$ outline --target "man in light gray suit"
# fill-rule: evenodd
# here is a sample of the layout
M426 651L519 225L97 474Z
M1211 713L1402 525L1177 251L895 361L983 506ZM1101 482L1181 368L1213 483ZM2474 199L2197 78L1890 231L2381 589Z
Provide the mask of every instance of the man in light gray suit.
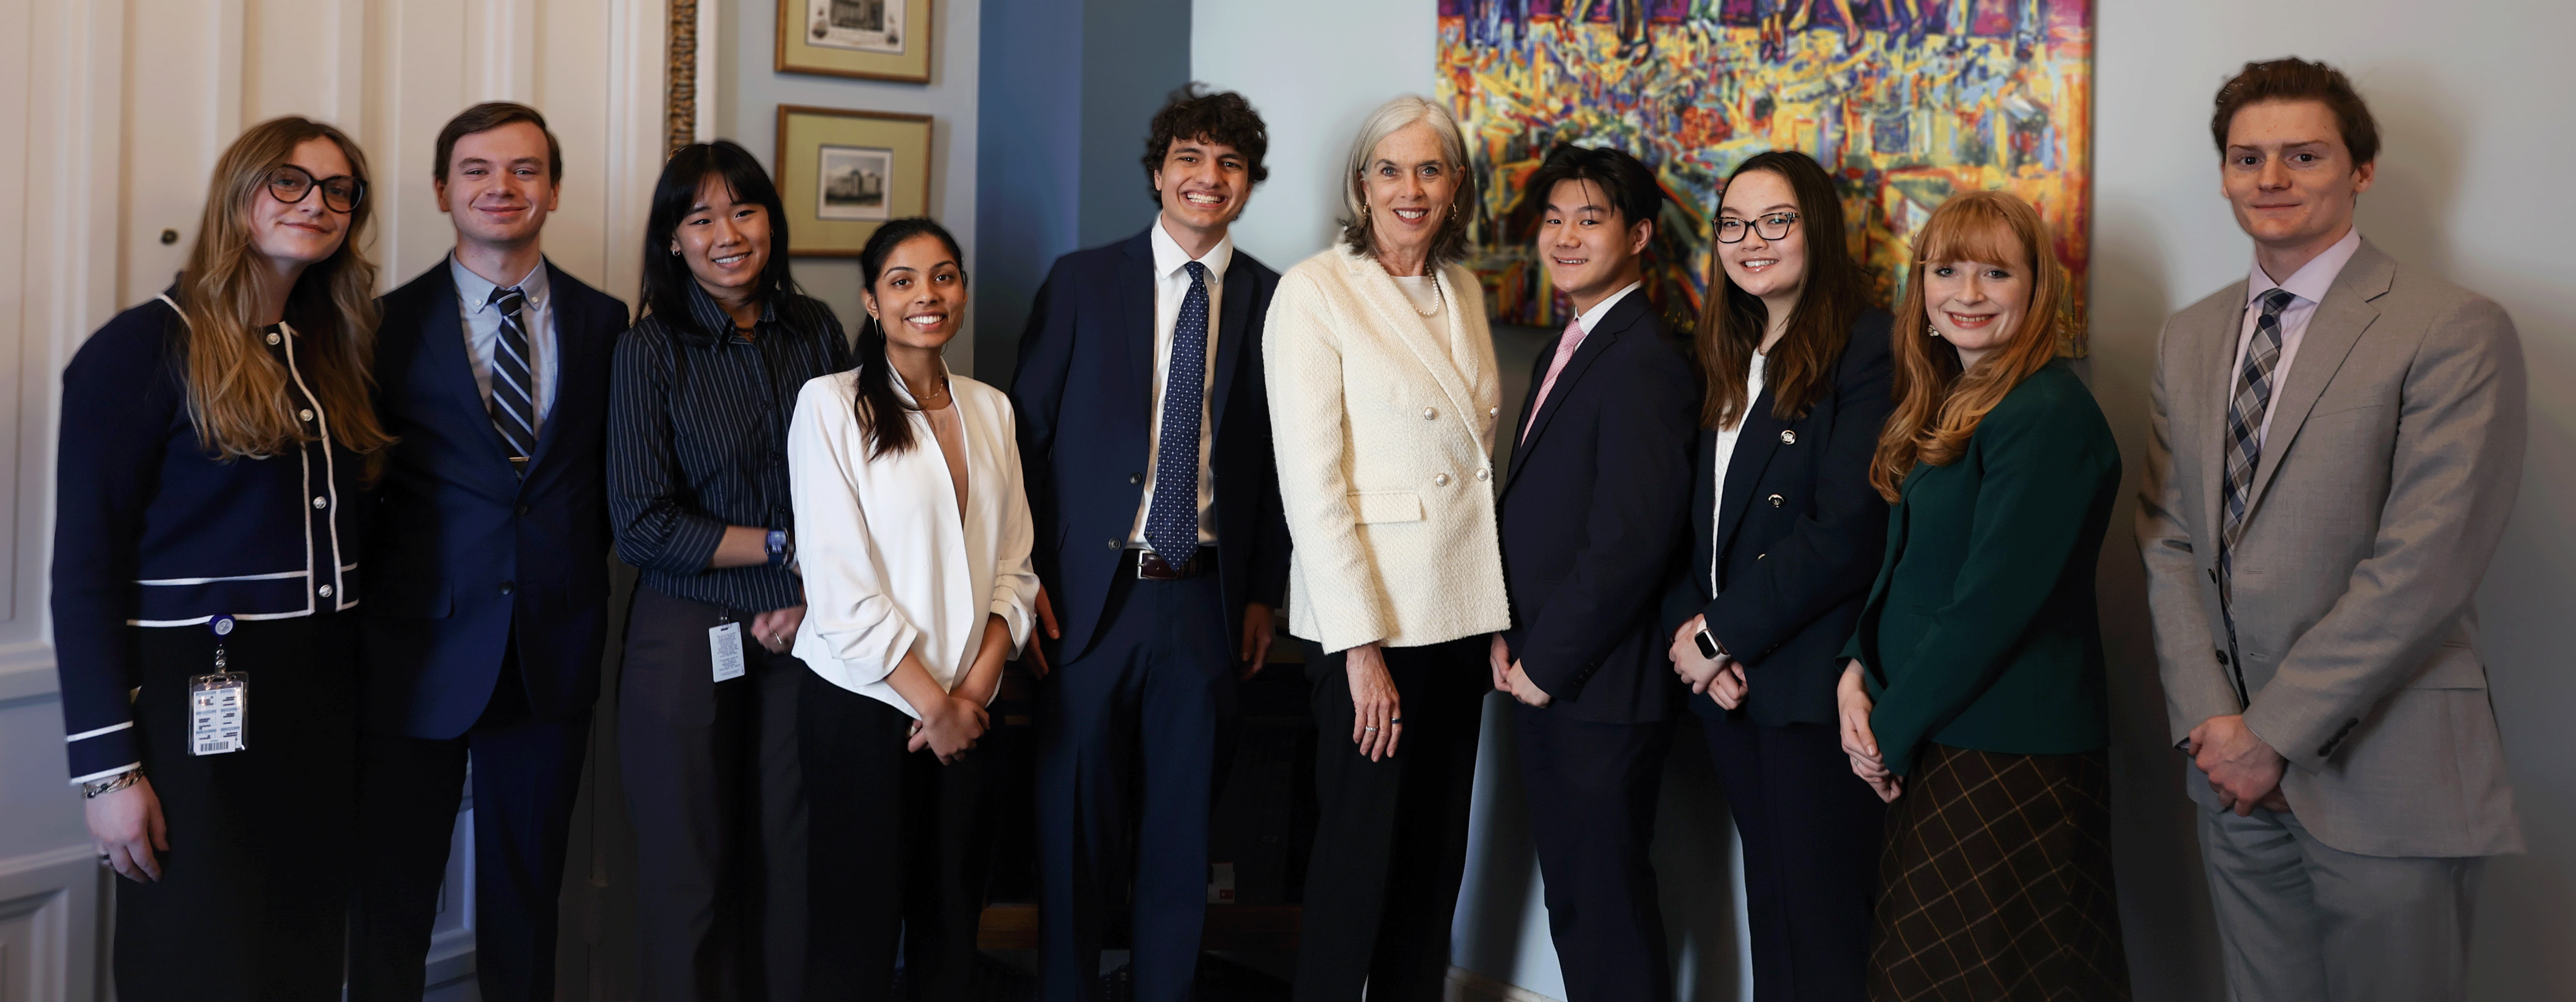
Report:
M2524 367L2512 320L2494 303L2396 261L2362 239L2352 222L2357 198L2370 187L2379 138L2368 110L2340 71L2286 58L2252 65L2219 91L2212 127L2223 157L2223 190L2256 250L2251 276L2174 315L2161 334L2138 530L2172 735L2185 752L2232 998L2241 1002L2459 999L2465 996L2469 927L2482 857L2522 850L2482 661L2473 600L2518 491L2526 436Z

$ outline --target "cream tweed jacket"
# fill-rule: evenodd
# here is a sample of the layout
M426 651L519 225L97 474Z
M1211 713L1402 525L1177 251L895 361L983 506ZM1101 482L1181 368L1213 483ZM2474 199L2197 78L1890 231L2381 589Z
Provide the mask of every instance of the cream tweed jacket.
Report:
M1336 244L1283 274L1267 316L1263 356L1282 498L1292 538L1289 630L1333 652L1376 641L1390 647L1421 646L1506 629L1510 618L1498 543L1493 440L1498 413L1499 379L1480 286L1468 270L1451 264L1438 272L1447 338L1436 340L1397 283L1374 261Z

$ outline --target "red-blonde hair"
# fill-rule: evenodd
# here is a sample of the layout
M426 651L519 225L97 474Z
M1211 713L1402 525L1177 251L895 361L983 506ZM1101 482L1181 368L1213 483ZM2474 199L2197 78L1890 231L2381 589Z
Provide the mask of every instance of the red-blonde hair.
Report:
M1918 461L1939 467L1959 460L1979 422L2015 387L2055 357L2070 296L2068 273L2052 252L2049 234L2038 212L2017 196L1999 190L1958 194L1936 210L1915 240L1914 260L1895 319L1892 347L1896 406L1880 436L1871 471L1871 483L1891 504L1898 499L1903 481ZM2018 325L2008 339L1963 373L1955 348L1941 342L1930 323L1924 278L1929 264L1965 261L2007 264L2019 257L2036 278Z

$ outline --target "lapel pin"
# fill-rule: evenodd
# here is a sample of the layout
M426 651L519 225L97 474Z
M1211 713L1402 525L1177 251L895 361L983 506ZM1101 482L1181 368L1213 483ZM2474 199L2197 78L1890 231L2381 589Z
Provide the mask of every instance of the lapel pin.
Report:
M1780 439L1783 444L1796 444L1797 436L1794 430L1787 430L1785 429L1780 432Z

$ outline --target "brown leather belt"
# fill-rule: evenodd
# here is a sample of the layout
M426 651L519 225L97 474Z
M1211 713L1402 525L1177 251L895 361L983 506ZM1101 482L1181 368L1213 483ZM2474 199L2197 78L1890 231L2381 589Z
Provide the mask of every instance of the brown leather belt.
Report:
M1206 562L1199 557L1207 552L1207 548L1201 547L1191 558L1176 566L1165 560L1161 555L1146 551L1134 550L1128 551L1134 562L1136 577L1141 580L1172 581L1184 580L1195 576L1203 570Z

